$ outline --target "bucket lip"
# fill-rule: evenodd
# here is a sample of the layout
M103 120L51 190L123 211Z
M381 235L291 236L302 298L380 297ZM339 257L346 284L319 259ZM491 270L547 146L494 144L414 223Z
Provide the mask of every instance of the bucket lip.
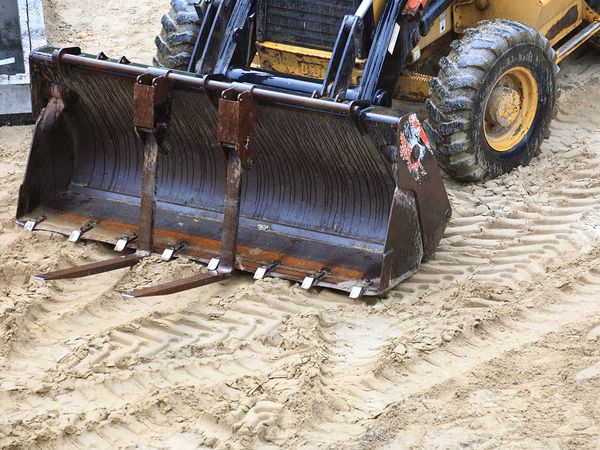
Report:
M325 98L315 98L301 92L276 88L244 82L237 82L209 75L200 75L179 70L163 70L164 75L170 81L175 88L188 89L199 89L205 91L211 91L217 94L230 89L240 93L251 90L258 103L303 109L315 112L349 117L378 123L395 128L403 119L412 113L401 110L373 105L360 101L337 101ZM65 64L82 67L87 70L97 70L129 77L136 77L143 74L156 72L158 68L130 61L124 57L119 59L108 58L102 52L97 55L82 52L79 47L63 48L44 46L33 51L30 56L30 61L48 64Z

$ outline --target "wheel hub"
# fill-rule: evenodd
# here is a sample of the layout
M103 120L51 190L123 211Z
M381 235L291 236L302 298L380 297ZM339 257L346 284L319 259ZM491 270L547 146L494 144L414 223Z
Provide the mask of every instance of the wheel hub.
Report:
M520 114L522 106L521 98L519 92L509 87L503 86L499 86L495 88L490 97L487 112L489 121L498 127L510 127L516 122Z
M538 107L539 89L536 77L529 68L522 66L517 66L506 71L497 81L486 102L483 127L486 139L492 149L499 152L506 152L511 150L521 142L526 137L534 122Z

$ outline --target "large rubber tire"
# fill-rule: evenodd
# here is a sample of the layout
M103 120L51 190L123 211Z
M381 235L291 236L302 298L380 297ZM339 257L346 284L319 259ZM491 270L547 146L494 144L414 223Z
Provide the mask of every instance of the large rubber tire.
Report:
M154 65L181 70L187 70L200 27L200 22L194 7L195 0L171 0L171 8L169 12L163 16L161 21L162 27L160 34L156 36L155 41L157 52L153 60Z
M522 24L507 20L481 21L476 27L467 30L461 39L453 42L450 54L440 60L441 69L438 76L431 83L431 97L427 103L429 116L427 122L428 129L434 142L434 147L439 165L451 176L459 181L470 182L494 178L519 166L528 164L533 157L539 153L542 141L548 136L556 100L556 75L559 69L555 63L555 53L547 39L536 31ZM489 144L484 131L484 119L488 100L492 91L501 77L514 67L524 67L530 70L537 82L539 92L537 106L531 127L520 141L507 151L496 151Z

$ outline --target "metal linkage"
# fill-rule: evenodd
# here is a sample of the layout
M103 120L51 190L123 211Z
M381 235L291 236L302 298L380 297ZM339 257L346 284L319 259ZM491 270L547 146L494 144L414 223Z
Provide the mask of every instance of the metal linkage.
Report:
M340 101L344 100L352 77L352 73L355 65L356 57L362 38L363 27L363 22L360 17L352 15L345 16L341 26L323 84L321 91L321 95L325 97L333 98Z
M239 49L249 53L254 41L252 34L252 28L248 26L255 1L251 0L215 0L209 1L205 0L205 4L196 7L196 11L202 22L192 55L188 67L188 71L200 74L218 74L225 75L230 67ZM251 56L243 55L240 62L246 62ZM235 40L230 38L236 36Z
M219 118L217 134L219 142L224 152L227 163L227 174L220 258L213 258L209 266L210 272L122 294L128 298L146 297L171 294L221 281L231 275L235 269L238 232L240 214L242 182L245 170L251 169L253 152L252 137L256 114L256 110L252 90L238 94L231 88L223 92L219 102Z

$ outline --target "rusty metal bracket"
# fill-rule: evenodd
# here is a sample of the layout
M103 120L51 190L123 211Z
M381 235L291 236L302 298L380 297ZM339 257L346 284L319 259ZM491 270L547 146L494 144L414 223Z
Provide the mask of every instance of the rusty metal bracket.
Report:
M233 148L239 156L244 169L250 169L252 164L253 149L252 140L252 135L254 126L256 119L256 108L253 96L252 89L238 94L234 89L228 89L222 92L219 102L218 140L223 149Z
M239 224L241 187L244 171L252 167L253 147L252 137L256 116L256 108L252 91L248 91L237 94L232 90L227 90L222 93L219 106L218 140L226 155L227 163L227 173L223 228L222 232L220 266L224 270L234 271L235 263L235 257Z
M191 277L122 294L128 298L133 298L166 295L218 282L232 275L235 268L237 243L241 202L242 183L245 170L250 168L252 164L253 148L252 136L256 117L256 109L252 89L239 93L234 88L223 91L219 103L218 140L225 154L227 165L227 174L220 256L215 265L218 269ZM144 175L146 177L146 165Z
M171 101L170 84L167 77L168 70L157 75L157 73L146 73L137 77L134 87L134 115L133 119L135 130L144 145L144 158L142 180L142 189L140 209L140 250L149 252L153 251L153 242L156 206L156 192L158 168L158 157L160 144L167 129L171 111Z

